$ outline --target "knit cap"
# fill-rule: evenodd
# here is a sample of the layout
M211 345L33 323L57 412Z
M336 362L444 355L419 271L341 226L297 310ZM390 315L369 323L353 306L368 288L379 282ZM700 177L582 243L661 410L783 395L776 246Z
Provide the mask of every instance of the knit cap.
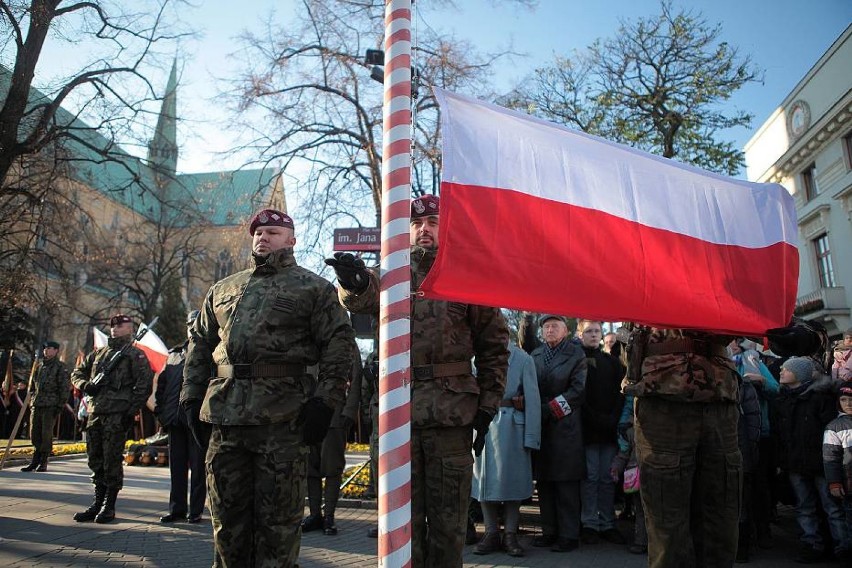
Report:
M810 381L812 379L813 371L813 363L808 357L791 357L782 364L782 369L786 369L793 373L797 380L802 383Z

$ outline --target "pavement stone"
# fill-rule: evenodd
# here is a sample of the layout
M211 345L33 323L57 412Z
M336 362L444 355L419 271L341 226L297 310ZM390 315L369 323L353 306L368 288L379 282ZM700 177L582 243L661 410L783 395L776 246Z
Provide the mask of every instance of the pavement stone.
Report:
M0 565L10 568L75 566L203 568L212 565L212 531L207 512L201 524L178 523L166 526L158 521L167 511L169 481L167 467L125 467L125 487L118 497L116 522L105 525L73 522L72 515L91 503L91 486L84 456L52 460L47 473L21 473L17 464L7 464L7 469L0 471ZM377 540L366 538L366 531L376 523L374 502L349 501L337 511L338 536L324 536L320 530L303 535L299 566L303 568L377 566ZM536 527L529 524L522 526L521 542L527 550L527 556L515 559L503 554L474 556L472 546L466 547L464 567L593 568L638 568L647 565L647 556L629 554L626 548L604 543L583 547L571 553L561 554L529 546ZM758 568L783 568L797 566L792 560L798 545L791 510L782 507L781 524L774 527L776 546L773 550L755 550L750 566ZM621 528L628 535L629 524Z

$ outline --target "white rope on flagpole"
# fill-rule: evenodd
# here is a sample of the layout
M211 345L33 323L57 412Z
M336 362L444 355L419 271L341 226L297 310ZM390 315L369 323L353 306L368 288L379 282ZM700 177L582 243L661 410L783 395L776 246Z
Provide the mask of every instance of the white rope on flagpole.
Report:
M411 566L410 343L410 264L409 231L411 175L411 0L386 0L385 19L385 52L383 113L381 277L379 347L379 523L378 564L383 567L398 568Z

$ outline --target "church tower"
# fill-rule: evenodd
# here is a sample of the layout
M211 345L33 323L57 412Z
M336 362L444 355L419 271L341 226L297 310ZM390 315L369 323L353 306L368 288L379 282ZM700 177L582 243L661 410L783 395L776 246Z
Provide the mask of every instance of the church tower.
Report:
M175 59L171 71L153 139L149 142L147 159L150 166L159 174L172 180L176 173L176 168L178 153L178 149L176 141L176 70L177 60Z

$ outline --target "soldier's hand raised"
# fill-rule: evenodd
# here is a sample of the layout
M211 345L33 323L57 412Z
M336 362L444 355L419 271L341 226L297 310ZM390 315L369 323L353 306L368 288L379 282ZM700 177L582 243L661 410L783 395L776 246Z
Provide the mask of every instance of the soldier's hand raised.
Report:
M325 263L334 269L339 283L346 290L359 294L363 292L368 287L369 281L369 276L367 272L366 267L362 259L356 257L350 253L336 252L333 257L325 259Z

